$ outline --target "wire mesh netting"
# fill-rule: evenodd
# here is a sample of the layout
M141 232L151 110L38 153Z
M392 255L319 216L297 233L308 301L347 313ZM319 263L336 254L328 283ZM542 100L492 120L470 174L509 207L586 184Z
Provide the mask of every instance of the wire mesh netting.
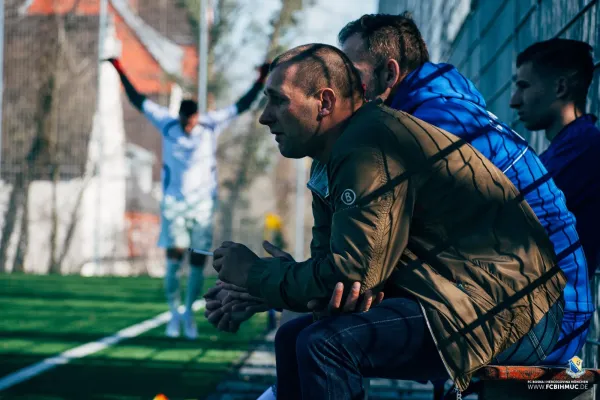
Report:
M158 208L160 192L161 146L160 136L122 94L118 76L104 58L120 57L134 85L150 98L166 106L179 102L182 93L195 91L198 63L194 2L103 0L5 0L4 5L3 53L4 83L2 102L1 207L0 271L17 271L97 274L102 273L152 273L161 268L163 261L156 246L159 225Z
M515 61L518 54L534 42L559 37L586 41L594 48L596 64L595 76L588 95L587 111L596 114L600 111L600 51L597 45L600 39L599 19L600 9L597 0L506 0L496 1L454 0L450 1L434 0L421 2L416 0L380 0L380 13L399 13L406 10L412 13L428 44L434 61L448 62L456 66L458 70L474 82L485 98L489 109L501 119L511 124L514 129L528 139L535 149L539 152L545 149L548 144L542 132L527 132L509 106L513 80L516 70Z

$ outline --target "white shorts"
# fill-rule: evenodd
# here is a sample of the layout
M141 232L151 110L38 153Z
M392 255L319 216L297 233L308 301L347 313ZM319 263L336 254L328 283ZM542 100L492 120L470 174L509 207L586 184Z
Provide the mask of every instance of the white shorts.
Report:
M193 202L177 200L167 195L163 200L161 206L161 229L158 242L158 246L162 248L176 248L185 249L191 247L203 250L211 250L213 237L213 217L215 209L215 199L208 198Z

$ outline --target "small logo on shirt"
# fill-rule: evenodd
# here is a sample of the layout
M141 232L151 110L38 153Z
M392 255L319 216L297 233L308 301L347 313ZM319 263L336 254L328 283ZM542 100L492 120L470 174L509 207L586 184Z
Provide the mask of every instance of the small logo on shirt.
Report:
M341 198L342 202L347 205L351 205L355 202L356 198L356 195L354 191L350 189L347 189L342 193Z

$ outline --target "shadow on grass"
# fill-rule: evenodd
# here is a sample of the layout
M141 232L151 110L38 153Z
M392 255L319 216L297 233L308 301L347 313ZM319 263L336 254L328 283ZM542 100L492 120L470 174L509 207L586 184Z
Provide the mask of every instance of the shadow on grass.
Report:
M184 362L147 361L135 360L99 360L92 359L63 366L47 372L12 388L0 395L4 399L29 399L38 396L60 399L100 399L104 398L125 399L151 399L160 392L166 394L170 400L198 398L203 398L214 390L224 375L234 367L230 361L212 363L195 366L192 361Z
M69 300L91 300L105 302L151 302L164 303L163 287L157 287L153 293L147 290L134 292L125 294L116 294L110 295L99 293L66 293L59 290L33 293L3 291L0 295L0 299L5 299L16 300L20 299L35 300L33 299L42 300L60 301Z
M165 338L163 326L92 355L57 367L0 393L0 399L39 400L80 399L153 399L156 394L164 392L170 400L187 399L201 399L213 391L221 380L236 369L236 363L264 332L267 320L264 316L254 318L246 323L237 335L220 333L206 322L199 313L197 317L200 335L197 341ZM82 344L95 341L126 327L153 317L167 309L163 299L162 280L145 278L93 278L50 276L0 275L0 284L6 288L0 296L0 376L6 375ZM206 288L211 287L215 279L208 279Z
M3 288L0 299L44 299L53 300L76 299L108 301L130 301L134 303L147 302L145 301L164 303L164 295L163 282L162 278L138 277L94 277L43 275L13 274L0 274L0 284ZM205 284L207 288L214 285L215 277L208 277ZM185 288L187 279L183 278L182 283Z
M215 391L217 385L236 370L237 362L243 359L244 354L260 342L259 338L264 334L265 317L249 321L247 326L238 335L218 333L215 329L201 330L199 339L195 341L164 338L162 326L142 336L130 339L93 355L80 359L72 360L69 364L59 366L0 394L0 399L48 399L153 399L156 394L165 393L170 400L187 399L201 399ZM43 346L50 342L48 334L28 332L31 345L0 356L0 377L33 364L56 354L38 355L28 354L38 343ZM66 334L51 335L53 340L86 343L96 338L89 335Z
M165 337L161 332L154 335L146 335L128 339L123 343L129 346L136 346L151 347L161 349L188 349L211 348L238 350L247 348L248 344L253 344L247 338L239 337L233 334L220 333L215 328L211 328L199 333L199 339L192 341L182 338L173 339ZM31 347L38 344L59 343L63 342L70 343L79 343L83 344L101 339L98 335L81 333L73 333L69 332L61 333L56 333L25 331L15 331L13 332L0 332L0 338L5 339L14 339L31 341ZM0 361L4 355L0 353ZM18 352L22 353L23 349Z
M217 384L235 369L237 361L255 344L254 340L231 340L224 336L217 342L209 340L188 341L157 338L140 338L129 340L123 345L106 350L105 354L101 353L81 359L72 360L70 364L60 366L10 389L4 393L0 393L1 399L34 399L40 396L59 399L99 399L103 398L126 399L152 399L157 393L165 393L170 400L202 398L215 390ZM40 361L45 357L15 353L0 356L0 371L2 375ZM123 357L124 352L132 353L132 357Z

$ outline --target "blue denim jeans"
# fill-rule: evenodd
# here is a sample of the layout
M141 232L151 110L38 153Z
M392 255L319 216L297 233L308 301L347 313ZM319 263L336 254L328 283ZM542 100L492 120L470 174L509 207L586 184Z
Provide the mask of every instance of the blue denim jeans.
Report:
M558 341L561 331L561 327L564 314L564 300L562 295L557 302L551 307L549 311L532 330L521 339L495 358L492 364L501 365L536 365L547 364L544 362L552 351Z
M366 313L341 315L314 322L312 316L301 317L285 324L279 328L275 340L277 379L277 399L364 399L363 377L375 377L408 380L433 380L448 379L448 375L430 334L419 304L414 299L401 297L386 300ZM558 303L532 330L532 334L526 336L498 357L497 361L507 364L531 365L540 363L556 342L559 334L562 315Z
M544 360L544 364L549 365L567 365L569 360L573 357L578 354L585 344L589 331L591 321L594 313L575 313L566 311L564 315L561 327L561 333L557 344L548 357Z

